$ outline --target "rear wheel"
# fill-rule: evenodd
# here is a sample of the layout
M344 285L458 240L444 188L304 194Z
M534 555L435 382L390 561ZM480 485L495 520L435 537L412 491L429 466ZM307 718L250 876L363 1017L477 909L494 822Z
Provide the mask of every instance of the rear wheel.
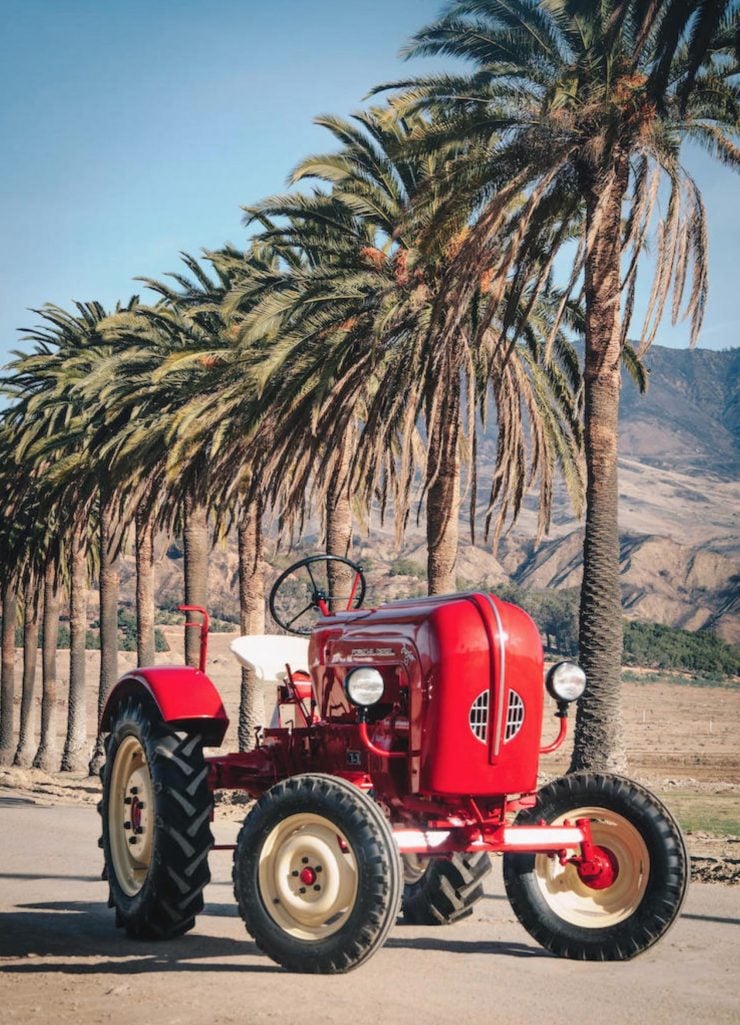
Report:
M536 940L557 955L583 960L628 960L647 949L664 934L680 912L689 876L689 864L680 828L665 807L649 791L627 779L604 774L579 773L557 779L540 791L536 807L519 815L516 826L544 820L552 825L589 818L592 836L603 870L591 877L572 862L562 865L557 855L508 853L504 857L504 879L508 897L519 921Z
M403 855L404 871L403 916L407 923L421 925L444 925L453 923L472 914L474 904L483 896L483 880L491 870L491 863L487 852L476 853L454 854L449 858L421 858L416 855Z
M360 790L335 777L314 774L292 777L276 785L260 799L247 817L238 838L233 871L235 894L245 926L262 950L281 965L294 971L331 974L345 972L364 962L382 945L397 915L401 889L401 865L389 824L378 807Z
M211 796L207 783L208 769L203 757L201 737L172 732L147 703L128 700L113 715L111 731L106 740L106 761L102 771L103 797L100 805L105 872L109 885L109 905L116 908L116 924L135 937L170 938L190 930L203 906L202 890L209 880L208 853L213 842L210 827Z

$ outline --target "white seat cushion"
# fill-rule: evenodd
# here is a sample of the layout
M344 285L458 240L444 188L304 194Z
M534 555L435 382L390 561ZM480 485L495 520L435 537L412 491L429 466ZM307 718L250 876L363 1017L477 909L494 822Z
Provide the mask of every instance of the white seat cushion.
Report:
M230 645L230 649L241 664L254 670L258 678L265 683L277 683L286 677L286 663L294 671L300 670L308 671L308 638L280 635L249 635L236 638Z

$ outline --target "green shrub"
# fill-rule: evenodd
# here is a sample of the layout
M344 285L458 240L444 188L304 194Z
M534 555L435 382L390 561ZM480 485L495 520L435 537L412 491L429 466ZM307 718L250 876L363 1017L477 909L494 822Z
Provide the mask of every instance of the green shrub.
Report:
M391 561L390 566L390 575L396 575L411 576L421 580L427 580L427 573L425 568L413 560L403 557L399 557Z
M728 644L713 634L705 631L693 632L658 624L628 621L625 625L624 640L624 664L661 669L677 669L705 675L740 676L740 650Z

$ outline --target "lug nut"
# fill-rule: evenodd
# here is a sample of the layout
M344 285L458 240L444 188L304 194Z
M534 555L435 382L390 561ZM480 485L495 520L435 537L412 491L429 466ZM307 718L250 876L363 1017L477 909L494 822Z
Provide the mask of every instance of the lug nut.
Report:
M322 872L322 866L320 865L316 865L318 866L315 866L314 870L317 874Z
M127 805L131 805L132 803L132 799L130 796L126 796L125 798L124 796L124 804Z
M132 823L129 821L125 821L123 825L125 830L130 830L132 827Z
M300 887L299 892L301 894L305 894L306 890L306 888L304 887Z
M317 884L313 886L314 891L320 891L321 889L320 885Z
M137 795L139 791L138 792L138 787L134 786L130 788L130 794L133 795Z
M294 877L298 877L299 875L299 874L298 870L293 870L290 874Z
M135 833L139 835L143 834L144 830L143 827L139 826L135 828Z
M309 858L307 857L302 857L302 859L301 860L304 865L309 863Z
M138 843L137 837L133 836L129 838L129 842L132 846Z

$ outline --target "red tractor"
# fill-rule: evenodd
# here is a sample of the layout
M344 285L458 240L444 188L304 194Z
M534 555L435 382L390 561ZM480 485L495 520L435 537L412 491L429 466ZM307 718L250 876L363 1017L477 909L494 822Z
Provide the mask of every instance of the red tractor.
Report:
M229 722L220 697L204 671L208 616L203 613L200 669L177 667L140 668L122 677L109 697L101 723L107 735L103 786L101 842L116 922L134 937L174 937L192 928L207 880L214 790L239 789L254 798L233 851L234 894L247 929L268 956L294 971L332 973L354 969L382 945L401 908L407 922L432 925L450 923L467 915L480 896L492 853L502 853L506 892L519 922L538 942L557 955L584 960L627 960L657 942L678 915L688 881L688 861L679 826L656 798L636 782L603 773L574 773L536 789L539 756L557 748L565 737L568 705L582 694L586 678L578 666L564 661L550 669L543 687L543 653L539 633L526 612L485 592L423 597L362 609L366 583L359 565L319 555L298 562L279 577L270 595L270 609L281 628L307 637L240 638L231 647L265 682L275 681L277 700L272 722L251 752L203 754L221 745ZM559 737L547 747L540 746L545 686L557 703ZM350 594L341 612L321 578L339 569L351 572Z

